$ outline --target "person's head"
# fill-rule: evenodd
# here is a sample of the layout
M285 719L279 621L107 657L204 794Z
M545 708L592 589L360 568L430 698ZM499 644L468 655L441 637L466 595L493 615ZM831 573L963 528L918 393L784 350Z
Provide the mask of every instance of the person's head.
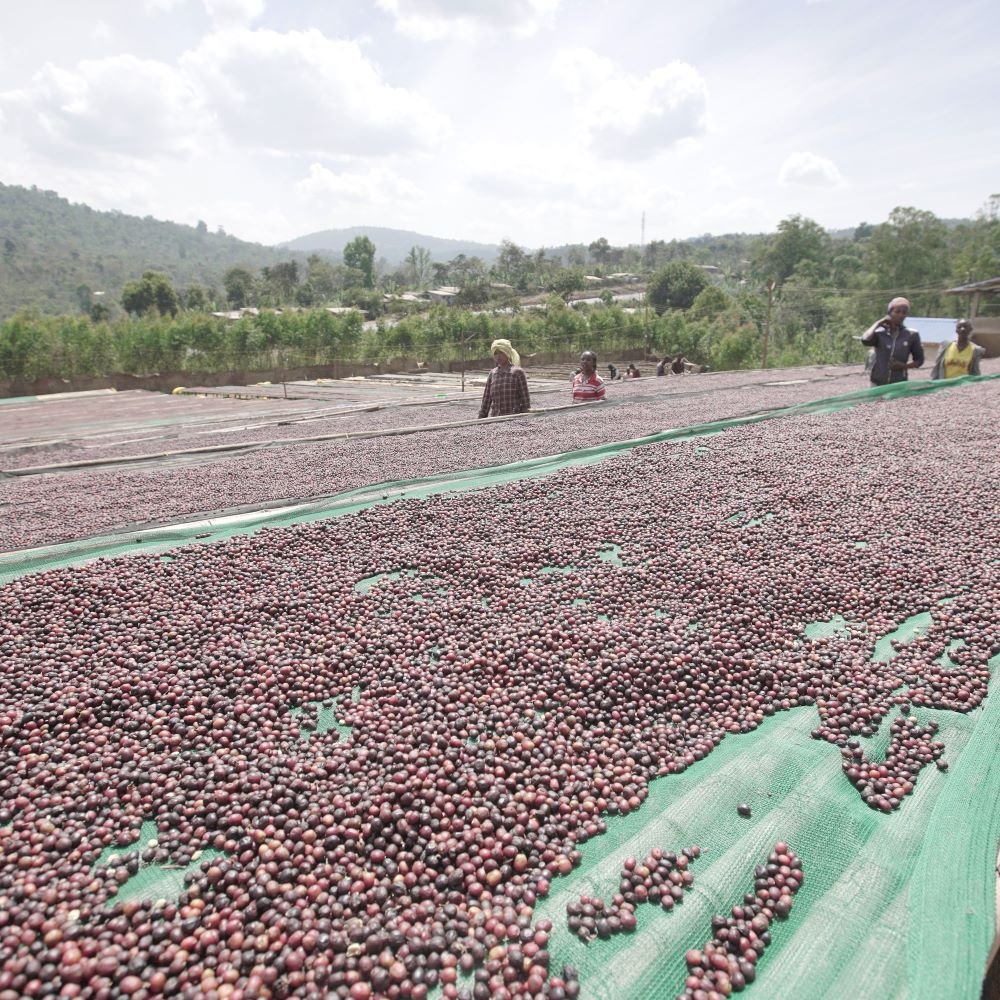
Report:
M500 367L506 367L509 365L518 365L520 360L517 352L512 346L509 340L505 339L496 339L491 346L491 350L495 363Z
M586 376L590 376L596 371L597 363L597 357L595 353L591 351L584 351L580 357L580 372Z
M971 322L966 319L960 319L956 324L956 332L957 342L960 349L964 349L968 345L973 329Z
M898 325L904 322L910 310L910 303L905 297L895 297L889 303L887 307L887 315L893 325Z

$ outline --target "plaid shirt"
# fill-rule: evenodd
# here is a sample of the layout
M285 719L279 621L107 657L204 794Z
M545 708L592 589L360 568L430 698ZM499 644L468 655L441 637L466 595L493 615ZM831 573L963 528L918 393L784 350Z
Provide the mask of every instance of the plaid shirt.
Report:
M530 400L526 377L523 369L516 366L508 366L504 368L497 366L489 373L484 391L479 417L497 416L527 412L530 408Z

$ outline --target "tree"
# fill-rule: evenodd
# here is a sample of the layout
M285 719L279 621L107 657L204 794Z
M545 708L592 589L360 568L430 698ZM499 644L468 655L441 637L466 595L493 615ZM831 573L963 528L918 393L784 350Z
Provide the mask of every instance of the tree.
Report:
M652 240L643 248L642 259L642 265L648 270L654 270L660 266L668 260L668 251L666 242L662 240Z
M452 280L462 288L470 281L481 281L485 274L485 266L482 260L476 256L468 257L464 254L459 254L447 264Z
M425 248L418 246L412 246L406 258L406 265L412 285L419 289L425 288L428 283L431 272L431 252Z
M224 273L223 280L227 301L231 308L240 309L253 304L256 300L256 280L252 272L245 267L235 266L230 268Z
M524 249L506 239L501 242L500 252L493 270L501 281L515 285L521 285L526 283L529 259Z
M607 263L611 253L611 247L608 240L602 236L591 243L588 248L591 259L600 265Z
M707 285L696 297L691 306L691 315L693 319L711 321L715 319L720 314L730 307L731 301L728 295L715 285Z
M455 299L455 303L462 306L475 308L483 305L489 300L490 290L487 281L480 279L465 282Z
M573 292L584 287L584 272L581 267L561 269L555 276L551 283L551 290L559 295L567 301Z
M184 306L187 310L196 311L208 311L210 304L209 296L204 287L198 284L192 284L186 291L183 296Z
M122 291L121 304L130 315L143 315L155 310L161 315L176 315L179 307L179 300L176 292L166 276L157 272L147 271L140 280L127 283Z
M343 259L346 266L357 269L362 272L365 288L370 289L374 287L374 265L376 248L372 241L366 236L357 237L348 243L343 249Z
M384 304L382 293L372 289L354 288L347 288L341 294L341 303L345 306L353 306L363 311L367 318L374 319L382 313Z
M876 287L895 290L912 295L929 286L939 288L948 276L948 235L946 225L932 213L909 207L897 207L891 212L888 220L875 228L865 248L865 260L868 270L875 278Z
M647 287L647 299L659 315L669 310L680 310L690 308L701 291L708 286L709 280L704 270L686 261L673 260L654 274Z
M262 268L262 278L276 304L284 304L293 300L298 282L298 261L293 260L286 262L282 262L269 267Z
M754 255L753 264L755 273L762 279L775 279L779 285L790 277L803 262L809 261L823 269L827 268L830 255L831 240L827 232L817 222L799 215L794 215L779 223L778 232L760 245Z
M963 284L990 279L1000 273L1000 194L993 194L977 213L974 222L957 226L952 237L957 249L951 264L951 284Z

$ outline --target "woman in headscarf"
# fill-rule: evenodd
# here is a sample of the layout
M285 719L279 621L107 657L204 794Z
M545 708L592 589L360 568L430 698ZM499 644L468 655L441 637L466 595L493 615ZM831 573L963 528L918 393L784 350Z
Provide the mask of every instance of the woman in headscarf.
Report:
M488 375L478 418L498 416L527 412L530 408L530 399L525 372L519 365L520 359L518 354L507 339L498 339L493 342L491 349L496 366Z
M905 326L905 321L910 309L910 302L902 297L896 297L889 302L886 316L875 323L861 336L861 342L874 350L870 374L872 384L878 386L906 381L909 369L922 367L924 360L924 353L918 332Z

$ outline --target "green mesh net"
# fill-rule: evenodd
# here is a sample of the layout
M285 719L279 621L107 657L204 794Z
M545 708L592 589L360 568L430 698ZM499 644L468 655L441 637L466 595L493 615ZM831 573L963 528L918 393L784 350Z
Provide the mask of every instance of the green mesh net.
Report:
M536 907L536 917L552 919L553 969L569 962L580 970L584 997L626 1000L673 996L684 987L684 953L711 938L711 915L726 912L752 887L753 870L778 840L786 840L801 858L806 876L789 919L772 927L773 941L759 963L757 980L745 994L752 998L924 998L960 1000L977 997L996 925L994 868L1000 836L1000 654L989 661L994 676L985 703L967 714L921 708L910 715L922 723L934 720L948 749L948 772L925 768L899 810L887 816L869 808L842 774L839 749L811 737L817 710L805 706L773 716L748 735L728 735L715 751L680 774L655 780L641 809L626 816L608 816L607 833L582 845L583 863L568 876L554 880L549 895ZM501 467L375 486L317 501L7 555L0 560L0 583L31 572L129 552L143 552L353 512L377 503L459 489L474 489L548 473L658 441L695 440L739 425L793 414L835 412L862 402L937 390L941 383L914 383L852 393L826 400ZM695 886L670 914L653 905L639 906L637 932L584 944L565 925L566 904L584 894L611 900L625 859L658 848L677 851L696 842L703 852L691 866ZM183 868L145 864L119 891L119 897L176 897L188 872L209 858L207 853ZM873 659L884 663L930 624L932 612L913 617L876 643ZM334 702L303 707L302 738L334 728L349 739ZM866 623L836 618L806 625L803 639L824 639L867 628ZM892 712L865 744L874 759L885 753ZM619 559L619 544L607 541L600 558L612 563ZM376 587L384 575L359 582L359 588ZM150 833L145 827L137 843L123 850L140 849ZM736 812L741 801L752 807L747 819ZM754 527L743 512L736 512L740 527ZM402 568L394 576L418 575L418 570ZM942 656L962 645L956 638Z

